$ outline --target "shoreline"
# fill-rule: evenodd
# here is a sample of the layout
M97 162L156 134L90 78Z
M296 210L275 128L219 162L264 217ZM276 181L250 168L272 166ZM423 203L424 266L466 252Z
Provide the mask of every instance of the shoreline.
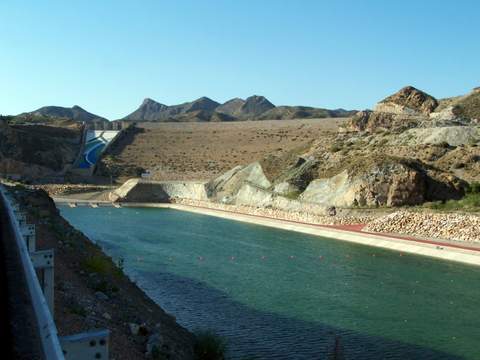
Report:
M356 226L344 226L311 224L297 221L278 219L266 216L248 214L199 206L170 203L118 203L118 206L125 207L166 208L222 218L230 220L243 222L297 232L370 246L435 258L472 265L480 266L480 247L471 246L444 241L427 240L406 236L367 232L363 232ZM53 197L54 203L67 205L72 204L88 206L116 206L111 201L102 201L80 200L69 198Z

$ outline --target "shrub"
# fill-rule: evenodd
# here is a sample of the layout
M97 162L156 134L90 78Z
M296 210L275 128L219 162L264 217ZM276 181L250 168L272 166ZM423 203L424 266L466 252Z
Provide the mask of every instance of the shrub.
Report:
M467 190L467 193L477 194L480 193L480 182L474 182L470 184Z
M225 358L226 345L225 340L217 335L210 331L199 331L195 333L196 337L194 348L195 358L198 360L224 360Z
M82 267L87 271L91 273L96 273L102 275L113 275L118 276L123 273L123 269L116 266L108 257L96 254L82 261ZM121 264L123 268L123 261Z
M334 144L332 144L331 148L330 146L330 151L334 153L339 151L343 148L340 144L336 143Z

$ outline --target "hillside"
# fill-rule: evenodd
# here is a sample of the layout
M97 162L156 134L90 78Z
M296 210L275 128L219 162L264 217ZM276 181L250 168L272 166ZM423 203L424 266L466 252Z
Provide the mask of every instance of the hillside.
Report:
M336 132L339 125L344 123L346 119L311 120L293 120L284 122L274 121L252 121L189 123L163 123L157 122L139 123L128 132L128 136L111 148L109 153L116 161L115 174L122 179L139 176L142 170L152 170L154 180L190 180L209 179L219 175L237 165L261 159L268 154L275 151L282 153L305 145L313 141L324 132ZM98 167L98 173L108 176L108 172L101 163Z
M17 125L10 125L5 121L0 121L0 172L5 175L16 176L22 176L27 180L38 180L42 178L56 176L62 174L68 164L72 164L77 155L80 148L81 130L79 125L67 127L59 127L39 125L29 125L25 126Z
M128 142L111 151L119 178L135 175L125 173L123 169L139 167L150 172L153 180L209 180L208 193L212 200L237 205L278 207L284 209L318 206L354 207L402 206L461 199L470 184L480 181L480 128L474 115L478 109L475 101L477 92L454 99L454 105L446 106L432 96L410 85L382 100L374 107L375 111L363 111L348 119L340 120L331 118L323 120L259 121L210 124L143 124ZM298 111L315 111L310 108L271 108L268 112L292 116ZM227 110L235 115L247 103L235 99L227 103ZM107 169L100 167L99 173L106 176ZM451 108L464 110L461 116Z

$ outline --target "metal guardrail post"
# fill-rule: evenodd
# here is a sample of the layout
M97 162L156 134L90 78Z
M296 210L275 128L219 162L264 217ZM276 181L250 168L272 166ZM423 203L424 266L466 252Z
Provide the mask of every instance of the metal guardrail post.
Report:
M27 247L29 252L35 252L36 248L36 240L35 225L29 224L25 224L20 226L20 230L22 235L26 242Z
M19 224L16 219L14 208L18 211L18 205L11 206L13 201L10 196L6 196L5 190L0 185L0 194L5 205L12 230L19 253L22 266L25 272L25 276L37 323L37 328L41 341L42 349L45 359L52 360L63 360L65 359L61 348L57 330L47 302L42 292L34 267L30 258L30 255Z
M65 358L68 360L85 360L108 359L109 355L109 330L101 330L99 331L83 333L74 335L61 337L60 339L62 347L64 351Z
M44 295L49 307L52 317L54 317L54 250L52 249L30 253L30 256L35 269L39 270L44 274L41 278L40 284L42 288Z
M38 330L42 344L42 349L46 360L71 360L108 359L109 353L109 330L102 330L91 332L86 332L59 338L56 326L53 319L54 309L54 249L35 251L35 225L26 223L26 216L8 193L0 186L0 196L5 204L8 214L9 221L19 250L22 265L25 270L26 279L34 312L36 317ZM37 275L36 270L42 271L41 284Z

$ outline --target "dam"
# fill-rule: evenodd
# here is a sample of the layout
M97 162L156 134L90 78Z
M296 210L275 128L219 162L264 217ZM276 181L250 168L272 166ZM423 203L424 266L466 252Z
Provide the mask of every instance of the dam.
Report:
M338 350L345 359L478 359L480 355L478 344L480 321L476 316L480 289L471 285L480 281L480 269L476 267L319 237L169 209L60 207L62 215L115 259L123 259L125 272L153 299L165 310L175 316L180 324L191 330L210 329L227 339L229 359L322 359L331 357Z

